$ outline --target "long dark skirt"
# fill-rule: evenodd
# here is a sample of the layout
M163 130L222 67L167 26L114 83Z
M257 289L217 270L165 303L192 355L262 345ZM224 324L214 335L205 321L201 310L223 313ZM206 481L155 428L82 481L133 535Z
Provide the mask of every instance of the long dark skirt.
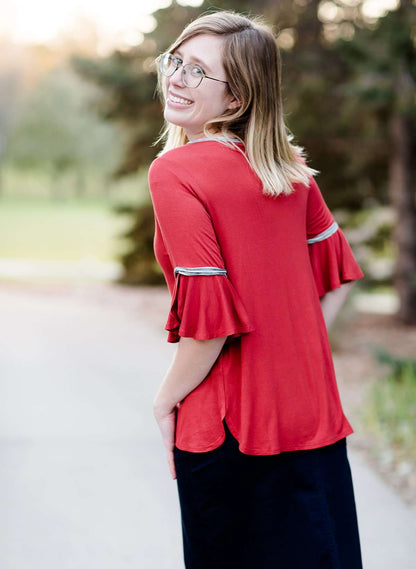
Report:
M277 455L263 456L244 455L238 448L238 443L224 422L227 438L219 448L207 452L195 453L174 449L181 514L185 569L362 569L361 553L353 488L345 438L331 445L311 450L284 452Z

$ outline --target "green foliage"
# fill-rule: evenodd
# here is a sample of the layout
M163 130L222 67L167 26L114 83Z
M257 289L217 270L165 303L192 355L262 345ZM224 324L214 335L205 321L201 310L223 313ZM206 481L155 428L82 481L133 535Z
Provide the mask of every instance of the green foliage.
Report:
M398 73L402 67L406 68L409 81L413 82L413 95L416 78L416 52L413 31L416 21L416 7L411 5L403 6L382 18L374 29L363 28L357 31L353 42L340 41L337 48L351 71L351 79L348 83L346 93L350 96L356 95L365 104L363 108L367 112L371 110L387 115L391 112L391 107L399 103L395 86ZM415 116L414 98L409 98L403 111L411 115Z
M390 448L398 460L404 460L416 462L416 432L415 428L416 422L416 361L409 359L401 359L387 354L384 350L380 350L377 356L378 360L391 366L392 372L385 378L376 382L369 392L362 416L367 427L374 436L382 448Z
M380 224L372 237L366 240L366 245L370 246L374 253L382 253L389 249L392 239L392 233L393 229L391 224L385 223Z
M408 378L412 378L416 383L416 360L409 358L402 358L394 356L389 353L383 348L379 347L374 350L374 354L378 362L382 364L386 364L391 368L391 372L389 375L390 380L400 383L402 383Z
M118 282L131 285L152 284L163 284L165 281L161 270L154 257L153 250L154 220L152 204L144 204L138 207L128 206L120 206L114 209L119 214L134 216L135 222L133 226L121 236L133 241L137 246L123 255L122 254L121 261L125 269L124 274Z
M22 102L18 122L8 145L6 157L11 164L20 168L47 167L52 171L61 172L75 168L86 168L100 162L103 169L114 166L120 157L113 145L116 131L114 126L99 119L90 106L97 94L95 89L68 69L62 68L53 71L37 84L33 91L29 92Z
M345 66L346 76L339 89L342 94L342 102L340 109L342 119L348 127L345 133L345 142L359 146L360 152L346 152L347 168L355 179L371 178L379 189L374 195L386 203L388 199L387 186L392 149L390 120L394 112L399 112L410 121L414 149L416 152L416 107L415 102L416 80L416 48L414 34L416 22L416 6L408 2L401 2L400 7L379 20L375 26L357 28L353 41L340 40L335 46Z
M96 102L96 108L102 119L113 122L123 128L126 135L126 149L121 161L112 172L112 178L118 178L136 171L141 166L149 163L155 157L155 150L152 146L155 138L155 134L160 128L161 124L160 107L153 99L153 95L156 85L156 76L145 68L148 55L146 46L136 52L116 52L110 56L101 60L92 60L79 56L74 56L71 60L72 67L79 75L101 87Z

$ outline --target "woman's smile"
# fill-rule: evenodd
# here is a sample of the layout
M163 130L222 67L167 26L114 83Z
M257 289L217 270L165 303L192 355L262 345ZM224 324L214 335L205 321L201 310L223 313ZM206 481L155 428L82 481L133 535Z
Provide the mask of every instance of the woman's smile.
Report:
M194 102L192 100L174 94L170 91L169 91L167 99L167 104L170 106L178 107L189 106Z

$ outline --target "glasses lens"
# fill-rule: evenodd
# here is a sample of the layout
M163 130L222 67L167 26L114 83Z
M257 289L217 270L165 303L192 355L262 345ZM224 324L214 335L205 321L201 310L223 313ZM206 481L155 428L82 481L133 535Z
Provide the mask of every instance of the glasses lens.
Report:
M190 88L194 88L198 87L202 80L204 76L204 72L199 66L191 64L183 66L182 77L183 77L183 81L186 86Z
M175 71L177 69L177 65L175 59L171 54L167 53L167 54L162 55L160 62L160 69L163 75L168 76L172 75Z

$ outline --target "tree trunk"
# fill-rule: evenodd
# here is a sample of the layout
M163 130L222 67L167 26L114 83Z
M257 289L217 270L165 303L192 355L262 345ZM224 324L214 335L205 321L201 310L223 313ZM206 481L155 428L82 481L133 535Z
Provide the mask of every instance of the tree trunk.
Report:
M302 17L299 22L297 29L298 36L297 41L297 46L306 49L307 46L319 46L322 39L322 23L318 16L319 7L321 0L309 0Z
M409 80L403 68L397 74L396 89L396 105L390 120L390 131L392 146L390 165L390 191L391 201L396 213L396 224L394 235L397 256L394 277L394 283L400 299L399 318L403 323L416 325L416 205L413 169L412 162L412 147L414 147L414 140L413 123L406 113L406 107L404 103L409 91Z

